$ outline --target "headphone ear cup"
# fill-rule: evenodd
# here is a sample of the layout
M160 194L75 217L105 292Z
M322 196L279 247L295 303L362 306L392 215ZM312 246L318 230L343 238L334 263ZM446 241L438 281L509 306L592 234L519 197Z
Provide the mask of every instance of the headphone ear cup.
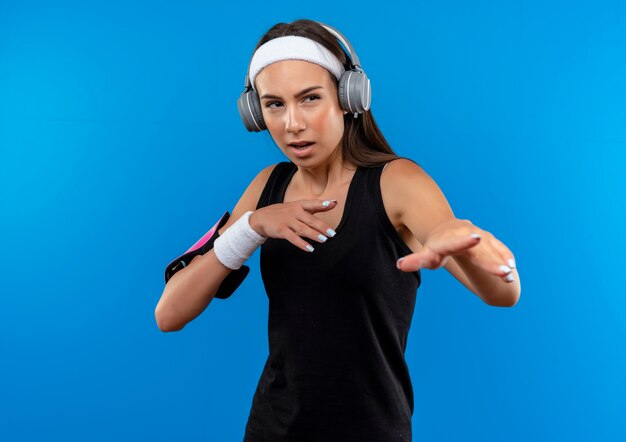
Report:
M362 113L370 109L371 99L371 90L370 81L365 73L353 70L343 72L338 85L338 92L340 105L343 110L353 113Z
M244 91L238 99L238 109L242 120L247 130L253 132L258 132L267 129L262 114L261 104L256 91L252 89L248 91Z

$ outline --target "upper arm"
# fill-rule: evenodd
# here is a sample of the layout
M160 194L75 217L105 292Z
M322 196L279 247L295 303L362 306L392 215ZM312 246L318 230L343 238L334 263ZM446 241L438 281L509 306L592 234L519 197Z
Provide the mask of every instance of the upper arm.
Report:
M395 212L401 224L417 238L420 244L424 245L430 232L439 224L455 218L453 211L442 191L434 180L417 164L407 159L400 158L389 163L381 177L381 185L388 189L385 195L390 195L389 202L389 210ZM473 293L478 294L462 269L452 256L443 267Z
M260 171L254 179L250 183L242 195L232 211L226 223L218 230L218 234L221 236L224 231L233 224L246 212L255 210L259 199L267 181L276 164L267 167ZM195 255L187 266L190 266L200 255Z
M275 168L276 164L267 167L260 171L247 187L232 211L231 215L224 226L217 231L220 235L229 227L233 224L246 212L255 210L262 192L272 171Z

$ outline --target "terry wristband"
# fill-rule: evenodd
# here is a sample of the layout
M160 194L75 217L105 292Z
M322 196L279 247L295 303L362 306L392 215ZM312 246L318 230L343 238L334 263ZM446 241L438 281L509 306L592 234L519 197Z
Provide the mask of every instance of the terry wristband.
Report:
M188 265L195 256L205 254L213 248L216 240L220 236L218 230L225 225L231 214L227 210L218 222L194 244L182 255L178 257L168 264L165 270L165 282L166 284L173 275ZM232 295L233 293L240 285L246 277L250 269L246 266L241 266L240 268L229 273L221 284L215 296L216 298L225 299Z
M267 238L259 234L250 227L249 222L249 218L253 212L248 211L225 231L220 237L216 239L214 246L214 251L217 258L225 267L235 270L241 268L243 264Z

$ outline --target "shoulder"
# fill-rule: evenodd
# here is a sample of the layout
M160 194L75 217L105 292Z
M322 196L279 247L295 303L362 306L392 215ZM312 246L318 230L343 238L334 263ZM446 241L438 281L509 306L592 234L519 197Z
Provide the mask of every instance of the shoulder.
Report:
M388 175L393 175L396 177L401 176L405 176L420 174L426 174L423 168L414 161L408 158L403 157L399 157L387 163L382 171Z
M268 166L259 171L249 184L234 207L230 216L227 222L219 231L220 235L246 212L255 210L259 199L271 174L279 163Z
M443 193L433 178L417 163L407 158L399 158L387 163L381 175L381 191L386 209L397 221L398 225L403 226L410 230L420 241L424 240L426 235L432 226L443 219L447 219L452 216L452 211Z
M395 212L400 212L404 204L410 199L412 194L419 189L420 193L427 191L434 181L426 172L422 167L412 160L402 157L388 162L384 167L381 173L380 184L382 194L387 197L385 200L385 204L389 203L390 208Z
M262 190L270 176L273 171L280 163L276 163L268 166L259 171L251 183L251 185L254 184L258 187L260 186Z
M381 188L390 192L396 193L401 196L415 193L416 187L422 192L438 190L438 186L432 177L418 164L410 159L401 157L391 161L386 164L381 174Z

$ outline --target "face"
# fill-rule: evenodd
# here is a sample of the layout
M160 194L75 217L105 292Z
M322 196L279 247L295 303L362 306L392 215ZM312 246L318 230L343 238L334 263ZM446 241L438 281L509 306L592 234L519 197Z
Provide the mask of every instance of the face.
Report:
M341 152L340 145L344 130L344 111L340 108L334 78L326 69L314 63L298 60L285 60L268 65L256 77L255 86L260 98L263 117L270 133L275 142L287 157L297 165L312 166L327 162ZM288 144L299 141L307 141L315 143L301 151Z

